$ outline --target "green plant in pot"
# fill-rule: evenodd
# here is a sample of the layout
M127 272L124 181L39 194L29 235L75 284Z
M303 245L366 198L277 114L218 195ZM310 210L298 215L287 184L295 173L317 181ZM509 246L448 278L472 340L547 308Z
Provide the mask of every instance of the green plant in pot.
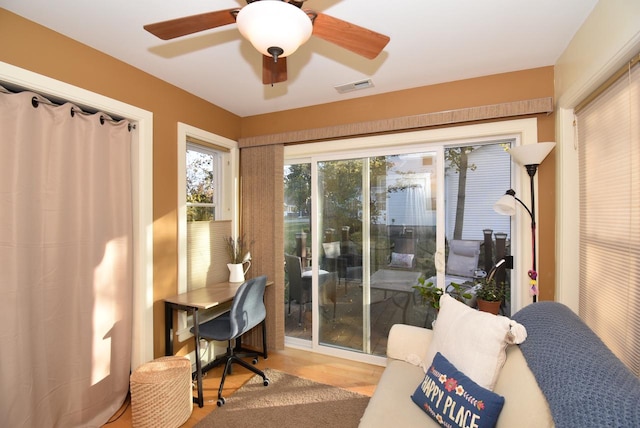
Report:
M505 297L505 283L497 284L497 283L493 275L494 271L493 270L489 276L479 284L481 285L476 290L476 294L478 309L487 312L497 315L499 312L500 307Z
M485 279L479 283L476 289L477 304L479 310L491 313L497 315L504 300L507 293L506 285L505 282L498 284L495 279L495 275L498 270L507 260L503 258L493 267Z
M488 301L496 301L501 302L504 298L505 295L504 290L504 284L498 285L494 279L490 281L482 281L481 286L476 289L476 295L478 299Z
M429 305L436 310L440 310L440 298L445 291L435 285L430 281L427 282L423 275L418 280L419 284L412 287L417 290L421 296L423 303ZM474 296L466 291L466 290L462 285L455 283L450 284L451 289L447 293L457 300L458 300L464 303L466 299L470 299Z

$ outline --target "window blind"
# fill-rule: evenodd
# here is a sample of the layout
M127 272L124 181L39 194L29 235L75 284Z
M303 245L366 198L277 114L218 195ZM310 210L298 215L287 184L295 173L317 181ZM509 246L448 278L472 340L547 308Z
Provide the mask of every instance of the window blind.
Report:
M636 375L640 376L640 128L640 67L629 64L628 71L577 113L578 150L579 160L580 240L579 315L605 343Z
M209 142L187 135L186 138L187 143L193 144L211 149L224 153L230 153L230 148L226 147Z
M225 238L231 235L231 221L196 221L187 223L187 286L189 290L201 288L209 284L228 281L229 271L226 265L229 259Z

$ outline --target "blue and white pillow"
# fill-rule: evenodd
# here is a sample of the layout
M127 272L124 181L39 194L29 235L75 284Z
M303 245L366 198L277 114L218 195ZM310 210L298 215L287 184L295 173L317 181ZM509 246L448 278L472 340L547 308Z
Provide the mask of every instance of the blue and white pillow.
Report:
M505 401L503 397L478 385L452 365L439 351L427 371L424 379L416 389L411 398L421 409L442 426L463 427L475 427L482 428L495 426Z

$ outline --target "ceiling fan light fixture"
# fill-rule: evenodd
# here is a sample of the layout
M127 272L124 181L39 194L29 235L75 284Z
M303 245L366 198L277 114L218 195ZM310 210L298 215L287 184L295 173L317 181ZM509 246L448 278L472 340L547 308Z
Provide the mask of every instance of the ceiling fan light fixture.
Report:
M260 0L248 4L239 11L236 20L240 33L263 55L272 56L273 47L283 50L277 57L286 57L294 52L311 37L312 29L312 22L308 15L298 7L281 0Z

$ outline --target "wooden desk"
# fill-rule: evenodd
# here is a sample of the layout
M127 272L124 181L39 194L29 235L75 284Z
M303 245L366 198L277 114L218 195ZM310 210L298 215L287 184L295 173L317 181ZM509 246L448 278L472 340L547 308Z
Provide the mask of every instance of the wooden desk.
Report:
M196 371L198 396L194 398L194 402L203 408L202 373L202 365L199 357L200 353L199 316L199 311L213 308L219 305L233 300L237 290L243 283L237 283L224 282L219 283L170 297L165 298L165 355L169 356L173 354L173 310L182 310L192 314L193 318L194 328L193 332L195 341ZM266 351L261 354L266 359ZM267 286L274 283L268 281Z

